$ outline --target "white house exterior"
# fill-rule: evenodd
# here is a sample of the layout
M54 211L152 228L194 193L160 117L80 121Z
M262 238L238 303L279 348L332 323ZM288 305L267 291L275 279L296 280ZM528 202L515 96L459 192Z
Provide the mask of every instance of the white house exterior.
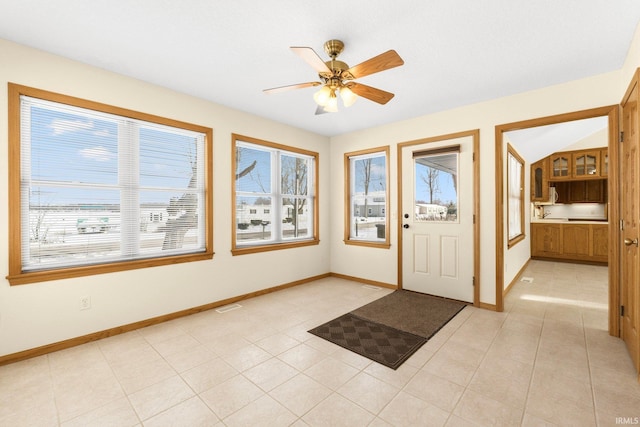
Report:
M417 203L415 209L416 220L442 220L446 219L447 213L447 207L442 205L434 204L427 204Z

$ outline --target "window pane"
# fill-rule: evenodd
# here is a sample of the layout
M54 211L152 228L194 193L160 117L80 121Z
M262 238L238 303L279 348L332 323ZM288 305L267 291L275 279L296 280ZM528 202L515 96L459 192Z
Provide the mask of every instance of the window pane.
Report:
M273 220L271 215L272 205L270 197L236 197L236 240L240 242L264 242L272 239L272 232Z
M386 241L386 155L376 155L358 156L350 159L351 181L351 213L350 238L355 240Z
M295 195L307 195L308 187L307 177L308 171L308 161L304 158L287 155L281 155L281 188L282 194Z
M271 178L272 174L271 153L270 151L251 148L244 146L238 146L236 149L236 191L254 193L271 193Z
M78 265L102 262L106 259L114 260L121 255L120 234L120 215L119 192L115 190L96 190L90 192L84 188L35 187L31 192L29 212L29 244L23 248L24 271L38 270L44 268L61 266L71 263ZM86 200L85 195L92 194L91 203Z
M304 238L312 236L312 218L310 212L309 199L305 198L291 197L283 198L282 209L282 239Z
M140 193L140 210L139 220L132 225L134 233L139 229L141 242L140 247L140 254L153 255L168 255L169 253L191 251L201 247L200 230L204 225L198 222L202 221L198 208L198 196L196 192L144 191Z
M415 170L415 221L423 221L458 222L458 194L457 190L458 174L458 153L446 153L414 158Z
M374 241L379 240L385 240L386 236L386 232L385 228L386 222L385 209L386 205L384 199L374 196L364 196L360 195L353 198L353 210L354 214L351 219L351 238L355 239L370 240Z
M103 184L118 184L118 129L117 122L63 110L33 106L27 102L23 112L31 120L22 122L23 134L30 137L30 180Z
M197 178L197 137L189 135L183 135L176 133L148 127L141 127L139 131L140 143L140 185L144 187L173 188L187 188L192 178Z

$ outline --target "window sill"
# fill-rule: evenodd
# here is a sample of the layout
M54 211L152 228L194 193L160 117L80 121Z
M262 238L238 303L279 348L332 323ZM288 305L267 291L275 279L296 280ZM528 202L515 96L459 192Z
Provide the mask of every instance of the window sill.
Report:
M523 234L521 234L508 241L507 246L508 249L512 248L514 246L525 239L525 235Z
M255 253L279 250L301 247L310 246L319 244L319 239L314 239L310 240L298 241L294 242L278 243L266 245L260 245L250 246L236 247L231 250L233 256L239 255L243 255Z
M391 246L389 242L380 242L353 240L344 240L344 243L347 245L367 247L382 249L389 249Z
M25 272L17 274L11 274L6 277L11 286L80 277L137 269L167 265L189 262L199 261L212 259L214 254L212 250L203 253L145 259L140 260L96 265L92 265L77 267L46 270L30 272Z

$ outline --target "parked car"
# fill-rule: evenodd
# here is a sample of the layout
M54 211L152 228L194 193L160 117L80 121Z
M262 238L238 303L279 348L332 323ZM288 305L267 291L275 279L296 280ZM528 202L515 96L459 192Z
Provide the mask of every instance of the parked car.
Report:
M109 219L108 217L102 217L98 218L78 218L76 226L79 234L88 233L103 233L107 232L110 228Z

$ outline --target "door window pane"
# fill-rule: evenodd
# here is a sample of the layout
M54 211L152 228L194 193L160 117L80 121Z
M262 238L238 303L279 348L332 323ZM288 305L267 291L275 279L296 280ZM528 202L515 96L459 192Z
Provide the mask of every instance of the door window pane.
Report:
M458 222L458 211L459 199L457 185L459 178L458 174L459 162L459 153L453 152L430 155L426 155L414 158L414 180L415 220L423 222Z

